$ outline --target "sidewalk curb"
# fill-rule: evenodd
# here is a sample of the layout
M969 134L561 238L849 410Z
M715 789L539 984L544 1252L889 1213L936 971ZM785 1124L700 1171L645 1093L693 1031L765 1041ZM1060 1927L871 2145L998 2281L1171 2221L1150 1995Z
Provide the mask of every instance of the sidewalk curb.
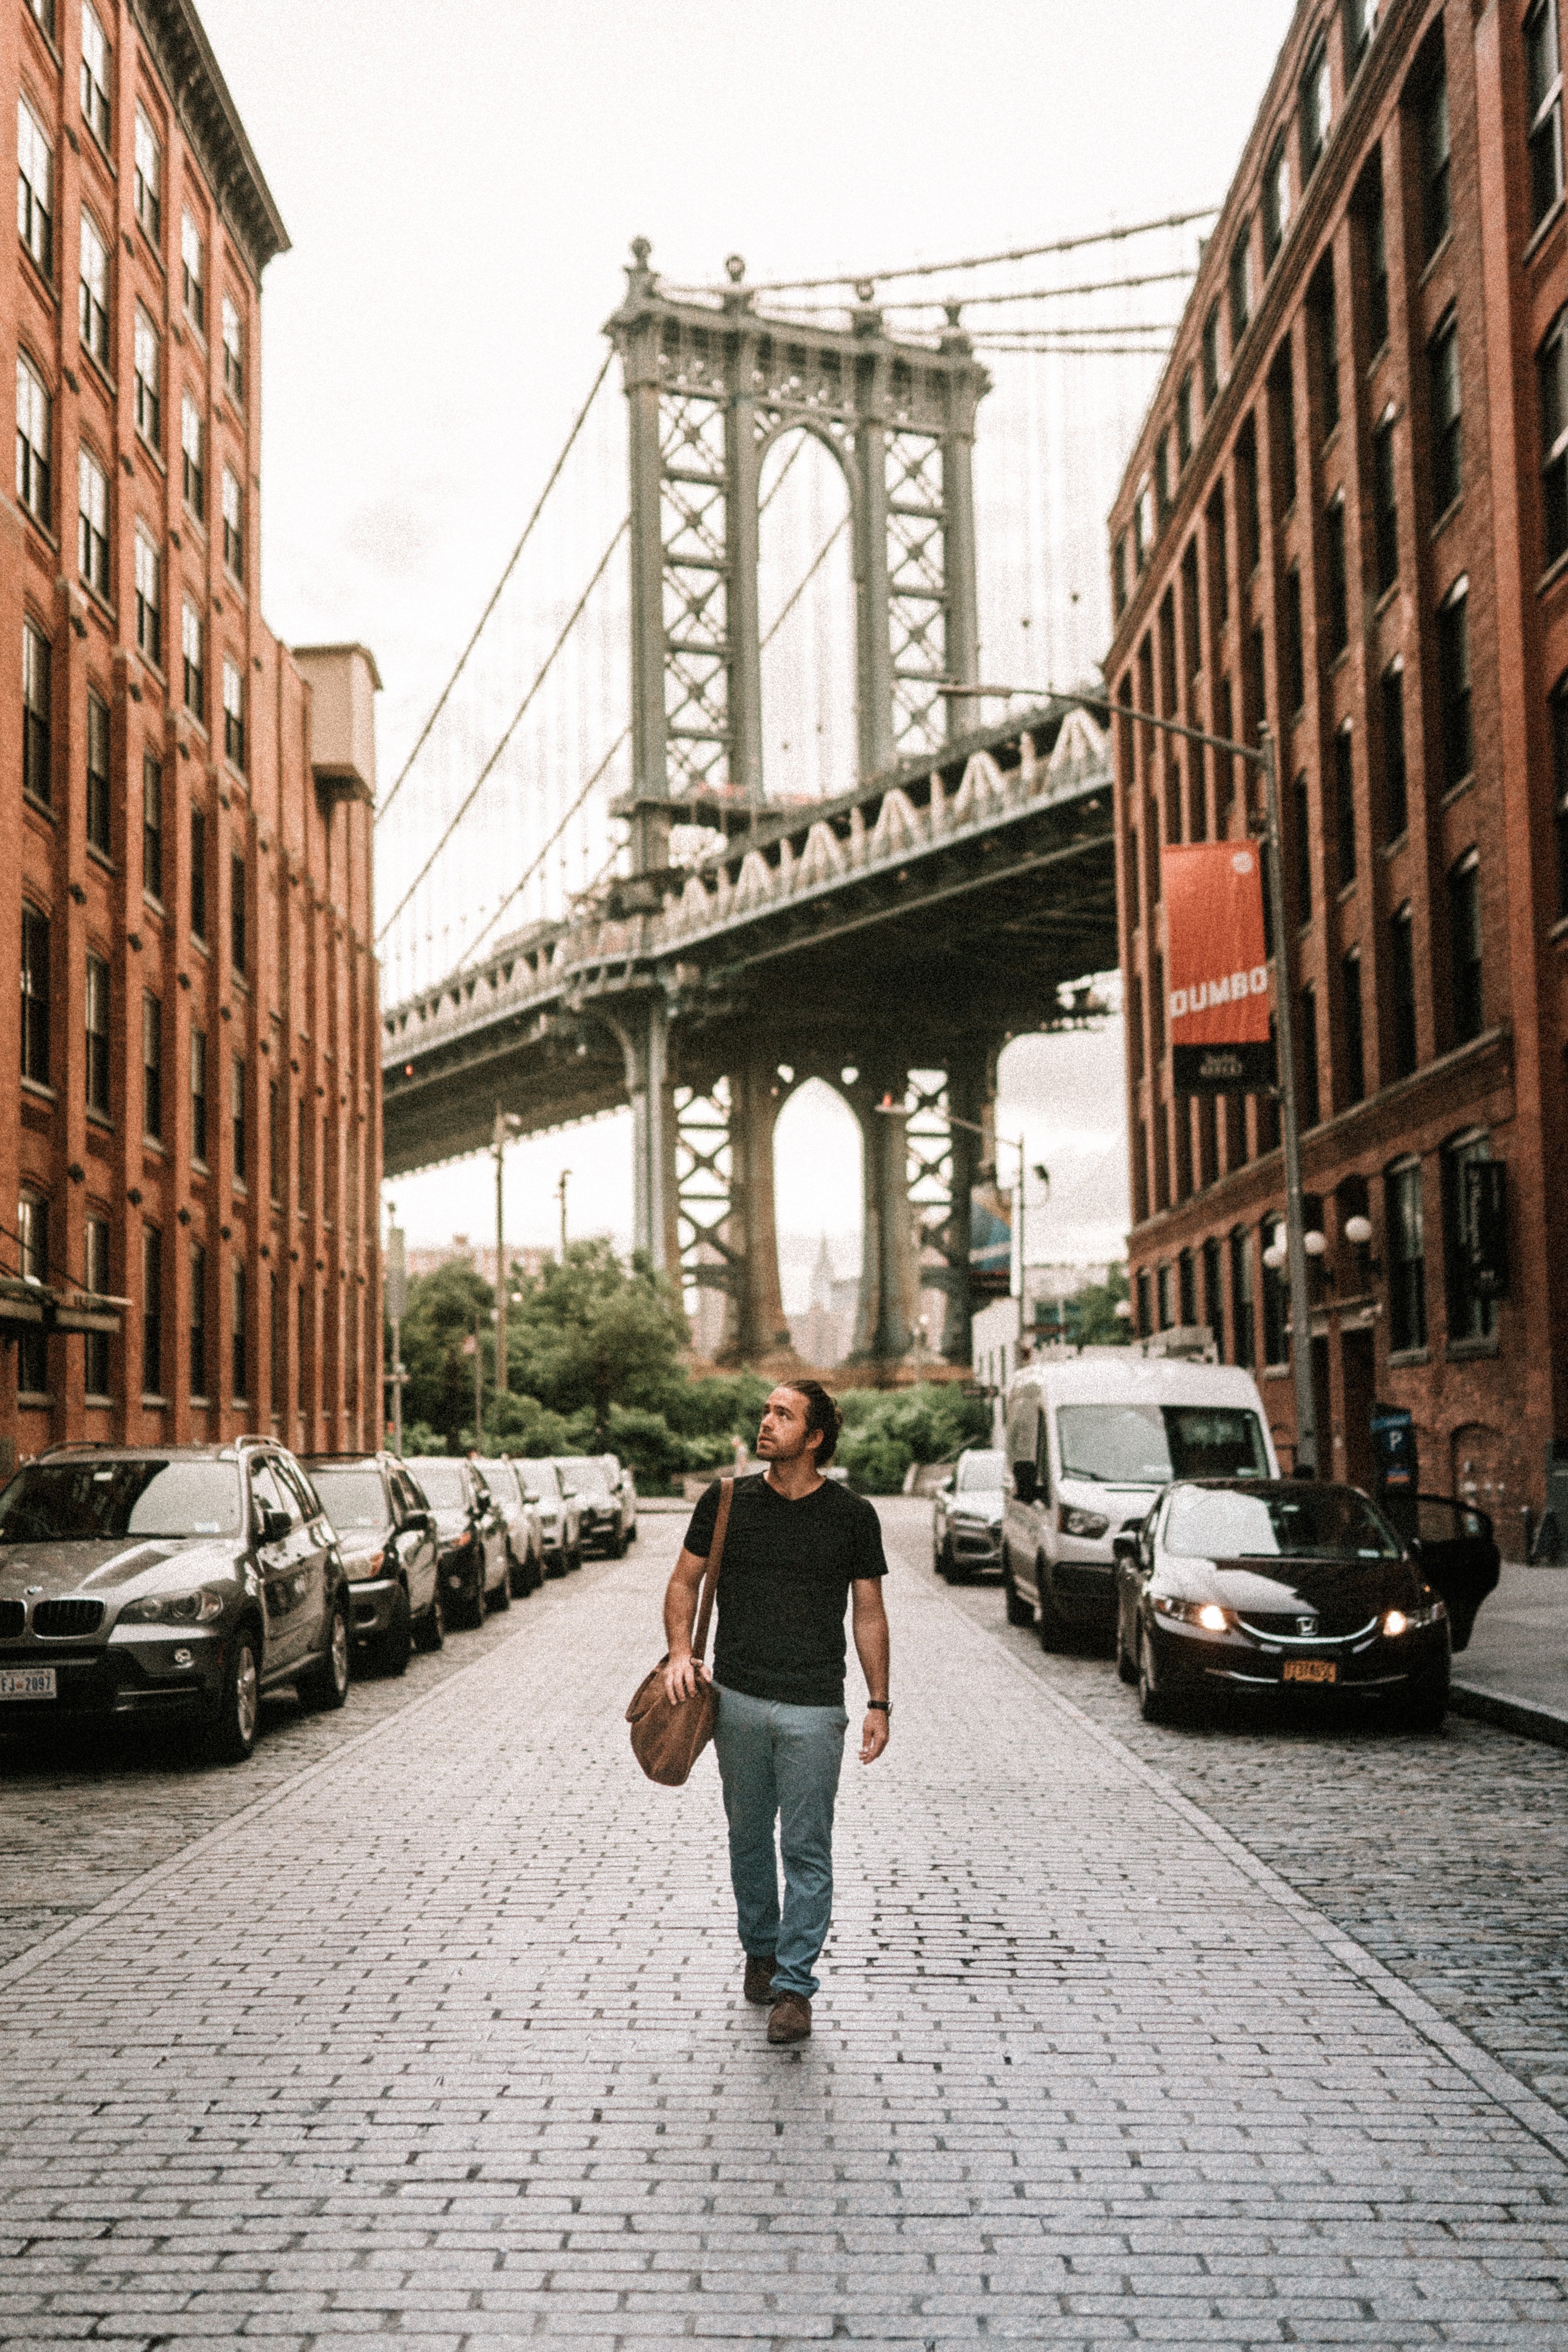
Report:
M1452 1712L1498 1727L1537 1742L1568 1749L1568 1713L1481 1686L1455 1680L1450 1686L1450 1706Z

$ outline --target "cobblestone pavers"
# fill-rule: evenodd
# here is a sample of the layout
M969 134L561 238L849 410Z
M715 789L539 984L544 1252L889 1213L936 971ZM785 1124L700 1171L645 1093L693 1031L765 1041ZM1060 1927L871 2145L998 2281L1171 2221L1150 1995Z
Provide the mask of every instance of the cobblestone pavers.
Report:
M554 1593L531 1628L356 1738L351 1716L331 1756L16 1958L0 1976L0 2342L410 2344L455 2351L531 2338L785 2347L838 2340L911 2345L1559 2346L1568 2339L1568 2137L1558 2116L1155 1772L1110 1739L915 1567L894 1571L895 1742L882 1765L845 1771L838 1918L811 2044L778 2053L741 1997L711 1758L685 1792L654 1790L635 1770L620 1715L657 1643L657 1599L679 1529L650 1522L629 1559Z

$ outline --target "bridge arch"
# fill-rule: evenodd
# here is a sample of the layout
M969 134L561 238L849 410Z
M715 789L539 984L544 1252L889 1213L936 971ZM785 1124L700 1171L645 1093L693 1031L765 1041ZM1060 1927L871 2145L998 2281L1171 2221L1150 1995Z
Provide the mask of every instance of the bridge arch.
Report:
M826 798L852 787L857 774L856 590L853 572L855 537L854 488L833 435L813 421L790 420L769 434L760 450L758 486L758 608L763 791L771 800Z

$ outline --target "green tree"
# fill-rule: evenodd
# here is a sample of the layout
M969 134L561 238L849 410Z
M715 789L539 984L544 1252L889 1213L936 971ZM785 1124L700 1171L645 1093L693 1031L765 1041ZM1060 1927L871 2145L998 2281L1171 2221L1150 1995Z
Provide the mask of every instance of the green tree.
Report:
M404 1393L405 1442L411 1449L409 1431L417 1423L438 1433L446 1450L456 1452L473 1423L473 1358L463 1349L478 1325L488 1360L494 1293L468 1261L455 1261L409 1283L408 1308L401 1328L403 1359L408 1373Z
M924 1464L950 1459L966 1444L984 1441L989 1427L988 1409L981 1401L965 1397L957 1385L930 1383L898 1391L850 1390L840 1398L846 1425L837 1455L857 1490L868 1494L899 1492L911 1462Z
M1116 1315L1116 1306L1131 1297L1127 1267L1121 1265L1110 1268L1106 1283L1083 1285L1064 1302L1067 1336L1078 1345L1129 1345L1131 1339L1131 1318Z
M627 1269L605 1240L571 1244L563 1261L552 1259L509 1318L509 1384L564 1416L590 1408L595 1451L606 1448L612 1405L634 1406L660 1412L687 1383L680 1359L689 1335L676 1286L638 1256Z

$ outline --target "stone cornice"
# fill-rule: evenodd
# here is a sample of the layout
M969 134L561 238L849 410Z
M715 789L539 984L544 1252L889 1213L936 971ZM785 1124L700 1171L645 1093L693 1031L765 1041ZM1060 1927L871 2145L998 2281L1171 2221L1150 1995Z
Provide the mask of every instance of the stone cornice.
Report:
M217 198L225 218L258 282L268 262L289 248L290 241L192 0L130 0L131 9L145 48L165 86L184 130Z

